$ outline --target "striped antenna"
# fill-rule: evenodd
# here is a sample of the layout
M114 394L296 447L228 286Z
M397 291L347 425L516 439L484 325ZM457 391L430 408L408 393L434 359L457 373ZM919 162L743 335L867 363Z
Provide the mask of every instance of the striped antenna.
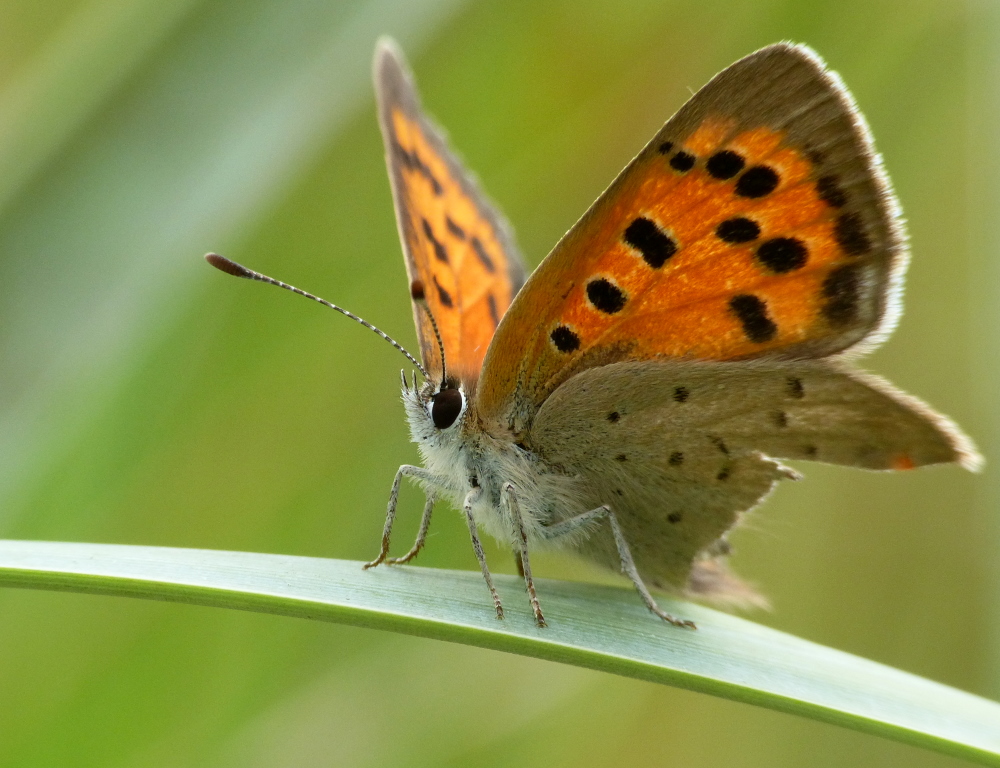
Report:
M257 281L277 286L317 302L338 312L354 320L378 335L403 354L421 373L427 380L429 377L425 369L417 359L400 344L378 328L360 317L343 308L305 291L245 267L233 261L215 253L209 253L204 257L208 263L221 271L234 276Z

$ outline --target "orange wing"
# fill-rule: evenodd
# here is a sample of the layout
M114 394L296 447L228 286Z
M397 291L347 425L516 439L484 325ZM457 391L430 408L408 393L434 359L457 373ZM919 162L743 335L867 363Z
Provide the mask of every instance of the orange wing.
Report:
M456 377L470 389L475 387L487 349L501 318L524 281L524 267L507 224L479 190L475 182L447 146L441 134L423 112L403 56L393 42L383 38L376 47L374 73L379 115L398 224L412 294L423 294L442 335L449 378ZM443 366L428 314L414 302L414 314L423 362L433 380L441 382Z
M616 361L665 357L718 360L821 357L842 351L867 338L873 344L889 333L898 313L895 298L906 258L904 238L892 195L861 117L839 79L807 48L782 44L763 49L722 71L674 116L562 240L529 279L500 325L484 366L478 401L480 413L501 427L520 434L546 396L576 371Z

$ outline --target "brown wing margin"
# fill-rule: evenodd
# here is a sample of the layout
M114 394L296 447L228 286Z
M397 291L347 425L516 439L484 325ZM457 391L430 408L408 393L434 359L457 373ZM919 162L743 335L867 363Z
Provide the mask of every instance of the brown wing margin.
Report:
M477 382L484 356L499 322L525 279L525 269L507 222L479 189L475 180L449 148L441 131L424 114L406 61L395 42L383 37L377 44L374 62L374 77L379 117L398 226L410 283L420 280L426 301L439 326L445 350L449 378L457 376L470 390ZM425 312L414 303L414 315L423 361L433 380L440 381L443 367L431 324Z

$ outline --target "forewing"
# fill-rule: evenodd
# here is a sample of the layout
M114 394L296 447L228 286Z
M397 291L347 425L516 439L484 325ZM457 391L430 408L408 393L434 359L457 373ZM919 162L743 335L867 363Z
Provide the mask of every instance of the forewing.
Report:
M412 293L423 295L440 328L449 372L472 387L478 379L483 359L498 323L524 281L524 266L506 222L480 191L475 181L449 148L441 132L423 112L410 73L401 52L391 40L382 39L375 50L374 73L379 116L397 218ZM423 360L433 379L440 380L443 366L428 314L414 302L414 316Z
M971 445L955 426L922 403L865 374L847 373L825 362L759 361L739 364L686 361L622 362L584 371L557 389L541 408L526 441L548 466L580 478L592 507L607 504L615 511L642 575L655 584L680 589L719 591L719 584L689 584L692 566L719 550L712 546L782 478L793 475L773 459L807 459L872 469L904 469L927 464L957 462L974 469L980 460ZM616 562L613 542L604 530L579 545L584 554L613 566Z
M765 48L727 68L696 94L662 129L555 248L529 280L501 324L485 364L479 406L487 418L504 414L515 433L527 426L534 408L574 372L610 362L664 357L712 360L823 357L884 336L897 315L896 295L905 259L904 239L893 199L865 125L839 78L805 47L782 44Z

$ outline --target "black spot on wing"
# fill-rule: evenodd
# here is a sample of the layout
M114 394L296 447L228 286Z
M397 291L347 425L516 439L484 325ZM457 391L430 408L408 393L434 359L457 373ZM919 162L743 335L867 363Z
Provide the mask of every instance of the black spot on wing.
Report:
M450 216L446 216L446 226L449 232L455 237L460 240L465 240L466 236L464 229L452 220Z
M673 239L668 235L653 221L642 216L633 220L625 230L623 238L626 244L639 251L643 258L649 266L655 269L659 268L677 252L677 246Z
M473 249L477 257L484 267L491 273L495 273L495 265L479 238L474 236L471 241Z
M759 245L755 254L757 260L765 266L771 273L782 274L802 268L808 260L808 250L803 242L795 238L781 237L767 240Z
M837 177L832 175L828 175L820 178L816 181L816 187L817 193L822 200L832 207L837 208L841 208L847 204L848 200L846 193L840 187Z
M683 464L684 460L684 454L679 451L675 451L669 456L668 463L672 466L679 466Z
M689 397L690 393L687 387L683 386L679 386L674 389L673 398L676 402L681 403L686 402Z
M598 278L586 283L586 294L592 305L601 312L607 314L614 314L622 310L627 302L627 297L622 290L605 278Z
M669 162L670 166L675 170L682 173L689 171L694 167L696 160L695 156L687 152L680 150L673 155Z
M680 522L683 518L682 512L673 512L667 515L667 520L672 524L676 524Z
M778 186L779 178L778 173L768 166L754 166L747 170L739 179L736 184L735 191L738 196L749 198L761 198L771 193Z
M620 419L620 412L614 411L608 414L607 419L610 423L617 423Z
M493 324L495 328L499 325L500 319L496 299L492 293L487 295L488 307Z
M429 222L425 217L422 221L423 230L428 240L432 245L436 258L443 263L448 263L448 254L443 244L437 239Z
M793 398L798 399L802 399L804 396L804 387L801 379L794 377L788 377L786 380L786 384L789 395Z
M453 300L451 296L439 282L436 276L434 276L433 281L438 292L439 300L444 307L451 308L453 307Z
M565 353L569 353L577 350L580 346L580 338L576 333L566 326L560 325L555 328L550 334L550 339L559 351Z
M673 148L673 143L669 141L665 141L658 146L658 152L665 155L670 153Z
M824 301L821 311L825 318L834 326L844 326L855 322L858 316L860 297L860 278L857 268L851 265L846 265L834 269L823 282L821 291Z
M741 217L735 217L721 222L716 229L717 237L727 243L736 244L753 241L759 237L761 231L759 225L747 218Z
M767 308L765 302L758 297L750 294L741 294L732 298L729 303L730 308L740 322L747 338L754 343L764 343L774 338L777 332L777 327L767 314Z
M416 150L409 151L397 143L396 146L396 152L400 162L404 167L417 172L425 178L430 184L435 195L440 197L443 193L443 187L427 165L423 162Z
M863 221L857 213L845 212L838 216L834 230L834 234L838 244L847 255L854 256L859 256L871 250L871 242L866 232Z
M712 155L706 163L706 170L715 178L721 180L726 180L735 176L743 170L745 162L742 156L735 152L728 150L723 150Z

